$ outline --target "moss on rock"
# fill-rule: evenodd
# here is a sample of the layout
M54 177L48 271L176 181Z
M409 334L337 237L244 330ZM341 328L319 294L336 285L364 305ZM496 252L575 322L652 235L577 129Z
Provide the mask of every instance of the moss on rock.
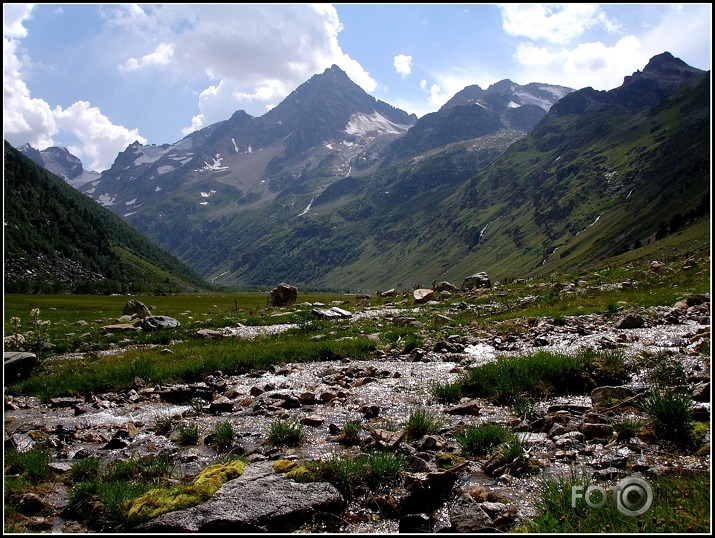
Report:
M154 518L162 514L191 507L207 500L226 482L242 475L247 464L239 459L227 463L211 465L202 470L189 484L185 484L170 488L156 488L129 502L127 508L127 522L128 526L134 526Z

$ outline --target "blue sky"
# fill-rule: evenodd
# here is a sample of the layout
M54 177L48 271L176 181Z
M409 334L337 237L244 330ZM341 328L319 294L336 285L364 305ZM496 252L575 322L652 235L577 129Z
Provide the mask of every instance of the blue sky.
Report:
M3 4L4 138L16 147L28 142L38 150L54 145L67 147L89 170L104 171L130 143L154 144L175 143L191 132L230 117L238 109L259 117L312 76L336 63L370 95L418 116L434 111L465 86L477 84L483 88L506 78L520 84L542 82L575 88L614 89L657 54L667 51L694 67L710 71L712 43L712 4Z

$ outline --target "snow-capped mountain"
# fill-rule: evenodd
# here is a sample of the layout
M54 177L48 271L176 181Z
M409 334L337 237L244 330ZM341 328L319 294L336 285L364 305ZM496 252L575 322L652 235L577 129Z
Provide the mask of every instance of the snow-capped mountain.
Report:
M185 191L199 207L213 206L218 198L244 205L272 199L281 189L305 178L319 168L324 182L347 176L355 167L375 160L373 154L387 143L404 134L416 122L416 117L373 98L352 82L340 68L333 66L320 75L315 75L288 96L284 101L261 117L253 117L240 110L230 118L195 132L174 144L144 146L136 142L120 153L110 169L102 173L99 179L84 186L81 191L122 216L127 217L181 191Z
M468 86L456 94L436 112L425 115L414 125L406 135L393 143L387 160L390 162L452 143L492 135L501 131L518 132L523 137L538 124L557 101L575 90L562 86L537 83L532 83L522 86L503 79L484 90L477 85Z
M36 163L60 177L75 188L79 188L83 185L99 178L101 173L84 169L81 160L77 157L70 153L68 149L63 147L52 146L40 151L28 144L24 144L17 149Z
M506 80L484 89L467 87L436 113L418 119L366 94L335 66L308 80L271 111L256 119L242 110L175 143L158 146L130 145L119 155L110 169L80 189L215 284L264 287L283 281L315 288L373 290L384 284L397 287L463 276L478 268L500 277L571 266L631 248L655 235L666 233L671 219L700 215L707 202L709 149L708 76L666 53L653 58L643 71L626 78L621 87L605 92L538 84L520 86Z

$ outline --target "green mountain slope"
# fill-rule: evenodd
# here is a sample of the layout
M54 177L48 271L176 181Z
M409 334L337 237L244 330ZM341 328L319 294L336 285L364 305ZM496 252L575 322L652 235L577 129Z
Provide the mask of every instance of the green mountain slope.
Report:
M335 183L314 199L296 192L279 194L275 204L222 222L220 218L211 222L227 247L220 272L233 284L259 286L282 281L316 288L366 290L412 287L446 279L460 286L466 276L486 270L493 280L583 268L667 236L698 220L710 216L710 72L696 82L690 82L653 106L633 109L618 105L599 105L587 110L549 114L528 136L509 139L505 133L503 153L491 142L480 149L478 139L433 150L364 176L351 176ZM311 208L297 217L295 208Z
M47 292L102 293L125 292L179 292L205 290L208 285L197 273L171 255L150 242L120 218L97 204L56 176L38 165L5 142L4 147L4 285L6 293Z

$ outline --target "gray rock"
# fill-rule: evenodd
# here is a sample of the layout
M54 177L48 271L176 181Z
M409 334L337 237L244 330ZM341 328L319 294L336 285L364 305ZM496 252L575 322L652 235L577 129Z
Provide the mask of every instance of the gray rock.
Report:
M132 317L135 316L140 319L144 319L151 315L149 308L140 301L136 300L129 300L122 311L123 315Z
M635 396L635 392L630 388L622 386L601 386L603 387L598 387L592 390L591 395L592 402L594 406L604 402L623 400Z
M267 300L267 307L275 307L290 306L294 305L297 299L297 288L286 283L282 283L270 291Z
M422 304L420 303L425 303L429 301L434 300L434 290L423 288L413 290L413 296L415 303Z
M479 272L465 278L462 285L462 290L469 290L475 288L491 288L491 282L489 277L486 272Z
M462 494L451 504L448 510L449 516L452 526L451 531L459 533L476 533L490 531L494 531L494 524L492 520L480 505L472 497L467 494Z
M142 325L142 329L148 331L152 331L162 329L172 329L180 327L180 322L173 318L166 316L149 316L144 319Z
M134 531L171 533L194 532L209 533L278 532L294 532L315 516L326 513L336 515L344 510L345 500L334 486L325 482L299 483L274 472L270 460L249 465L242 476L226 483L205 503L186 509L167 513L134 528Z
M27 378L38 363L38 358L34 353L24 352L4 352L4 374L7 379L14 379L14 380Z

